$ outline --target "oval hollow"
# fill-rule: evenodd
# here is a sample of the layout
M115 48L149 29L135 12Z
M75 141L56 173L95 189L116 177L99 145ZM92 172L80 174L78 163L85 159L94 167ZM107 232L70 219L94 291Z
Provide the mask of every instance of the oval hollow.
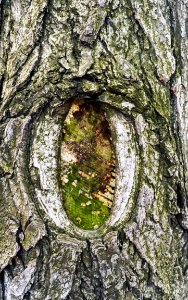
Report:
M74 100L63 124L63 131L61 147L61 179L63 194L63 204L68 217L74 224L82 229L89 230L93 230L98 228L104 224L110 214L114 196L115 182L115 155L110 128L104 112L98 103L84 100Z

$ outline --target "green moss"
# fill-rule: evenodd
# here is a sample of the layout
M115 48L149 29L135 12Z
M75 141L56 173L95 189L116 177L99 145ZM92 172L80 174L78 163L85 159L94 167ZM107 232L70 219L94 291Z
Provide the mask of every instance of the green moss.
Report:
M65 185L65 198L66 196L65 208L67 212L67 213L69 217L70 215L72 222L83 229L87 229L88 230L97 228L101 226L109 215L110 211L110 209L104 205L102 205L101 201L100 201L96 199L91 199L93 200L89 202L87 197L80 195L80 188L72 187L71 191L70 188L70 184ZM88 205L86 204L90 202L92 203ZM86 206L81 206L84 204Z
M91 124L87 124L87 132L82 125L82 127L80 127L80 124L75 120L77 119L71 118L70 122L66 127L66 132L65 141L80 142L86 139L87 138L91 138L92 136L92 132L93 126Z
M114 184L114 157L109 126L101 109L95 105L82 101L74 101L64 125L64 136L62 144L61 162L62 166L61 174L62 178L63 195L64 201L64 206L68 216L75 224L83 229L95 229L101 226L108 217L110 213L110 208L112 204Z

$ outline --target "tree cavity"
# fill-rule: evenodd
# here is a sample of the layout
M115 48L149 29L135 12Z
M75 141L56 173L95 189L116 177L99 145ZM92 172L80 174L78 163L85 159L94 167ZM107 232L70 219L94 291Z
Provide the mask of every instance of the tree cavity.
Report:
M101 226L110 215L112 205L114 196L115 182L115 155L110 128L104 112L98 103L84 100L74 100L64 122L63 129L63 136L61 146L61 179L63 194L63 204L68 217L73 223L82 229L89 230L96 229Z

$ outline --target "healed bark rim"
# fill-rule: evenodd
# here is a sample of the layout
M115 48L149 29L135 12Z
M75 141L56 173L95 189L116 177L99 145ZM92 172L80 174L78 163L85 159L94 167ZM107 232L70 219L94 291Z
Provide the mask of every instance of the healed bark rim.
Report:
M36 135L31 146L31 160L30 164L39 169L40 184L43 188L43 191L34 186L34 191L43 209L46 213L59 229L65 230L67 234L80 238L96 238L101 236L112 229L120 226L128 220L134 201L134 187L137 175L136 169L137 169L138 160L135 142L135 134L133 125L129 122L128 122L123 114L110 106L105 104L103 108L112 133L114 131L113 142L115 145L115 151L117 161L116 170L119 179L115 189L114 200L110 216L108 218L102 226L94 230L84 230L79 228L70 221L62 205L61 194L60 188L57 176L58 172L58 167L59 145L61 130L60 119L62 122L62 117L57 114L52 118L54 109L49 109L46 114L42 113L38 123L34 123L34 133L36 129ZM52 160L53 170L51 174L45 168L45 163L49 164L49 152ZM45 129L48 134L48 138L45 142ZM56 141L53 146L50 142L54 140L54 135ZM49 197L50 188L53 189L53 193ZM45 148L46 154L42 153L44 146L45 143ZM42 128L42 122L44 122L44 126ZM52 202L52 198L54 198L54 203ZM52 180L49 181L50 175ZM42 138L43 142L39 140ZM38 141L38 148L37 145L37 139ZM51 212L56 210L56 212Z

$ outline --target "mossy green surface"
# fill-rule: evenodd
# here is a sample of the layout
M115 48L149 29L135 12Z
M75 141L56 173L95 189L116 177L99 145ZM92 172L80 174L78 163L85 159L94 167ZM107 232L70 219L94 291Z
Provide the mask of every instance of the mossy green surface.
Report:
M61 164L61 173L63 192L64 206L68 216L76 225L83 229L89 230L96 229L102 225L109 216L113 198L115 177L114 168L114 155L109 126L108 122L105 118L104 113L97 105L83 101L78 101L73 103L69 113L66 118L63 131L64 135L62 143Z

